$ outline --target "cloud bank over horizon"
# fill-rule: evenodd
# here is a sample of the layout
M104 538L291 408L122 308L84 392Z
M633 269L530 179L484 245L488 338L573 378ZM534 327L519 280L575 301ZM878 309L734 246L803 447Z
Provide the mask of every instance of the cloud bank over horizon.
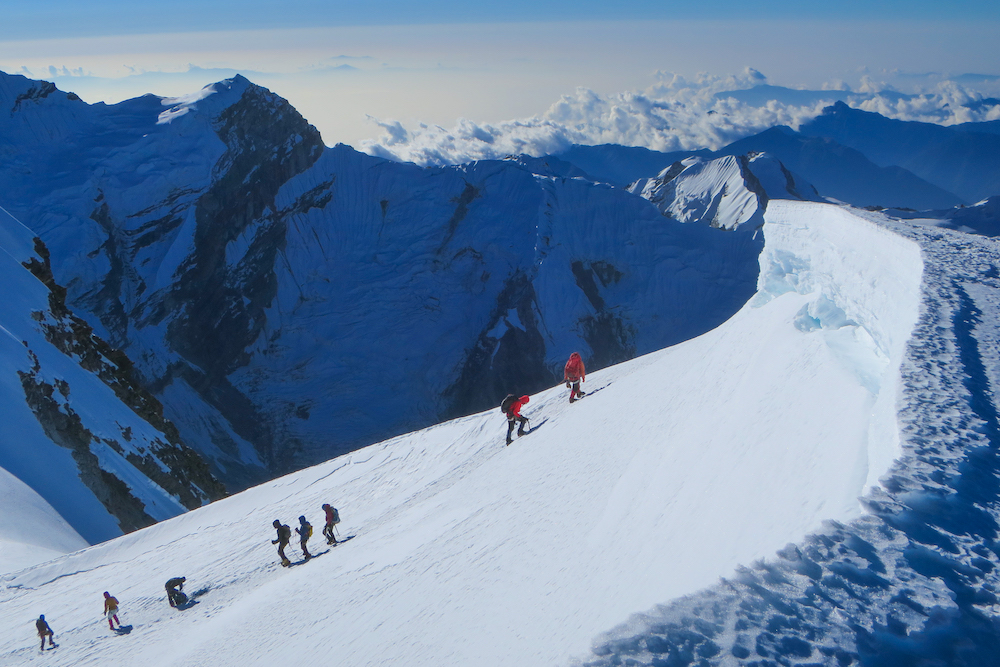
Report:
M781 100L785 90L789 99L801 91L776 87L766 89L774 97L762 103L749 103L725 94L769 85L765 74L748 67L741 75L720 76L705 74L689 79L674 73L656 72L656 83L644 90L603 95L581 86L572 95L563 95L542 114L498 123L480 123L461 117L452 128L418 122L407 125L395 119L368 118L383 130L378 138L360 142L359 149L372 155L427 166L455 164L520 154L539 156L560 153L575 144L589 145L612 144L643 147L663 152L705 149L716 150L734 141L782 124L797 129L835 101L843 100L851 106L891 118L948 125L1000 119L1000 100L943 75L923 74L919 80L933 84L905 94L866 75L854 89L839 81L830 84L824 94L814 94L815 101L803 104ZM964 74L956 79L994 86L997 77Z

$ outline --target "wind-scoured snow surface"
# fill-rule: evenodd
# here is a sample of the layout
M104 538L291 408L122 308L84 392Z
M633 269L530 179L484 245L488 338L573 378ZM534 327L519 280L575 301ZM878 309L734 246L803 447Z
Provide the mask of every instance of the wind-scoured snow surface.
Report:
M1000 379L1000 251L993 240L952 231L895 224L882 217L881 222L919 243L925 260L920 316L906 349L897 404L902 452L884 479L864 500L868 513L850 523L831 521L822 530L779 551L778 557L748 565L709 589L636 616L598 640L587 665L821 664L826 665L995 665L1000 654L1000 600L997 596L1000 520L1000 423L995 402Z
M386 441L279 479L157 525L0 579L0 665L30 664L265 665L288 659L349 665L551 665L586 659L594 638L643 609L709 587L723 576L823 527L825 520L865 521L858 497L874 484L900 450L896 419L900 366L911 384L918 370L903 351L918 314L922 265L918 244L842 209L822 204L771 202L759 294L726 323L701 337L587 376L585 399L571 406L562 385L534 396L523 412L532 421L532 433L503 446L504 418L495 409ZM270 543L275 517L294 526L301 513L315 525L314 560L283 570ZM112 636L100 615L102 590L119 597L129 636ZM340 508L343 544L328 550L319 535L324 501ZM162 583L183 575L196 604L183 611L167 607ZM61 644L52 655L39 655L32 623L43 612Z

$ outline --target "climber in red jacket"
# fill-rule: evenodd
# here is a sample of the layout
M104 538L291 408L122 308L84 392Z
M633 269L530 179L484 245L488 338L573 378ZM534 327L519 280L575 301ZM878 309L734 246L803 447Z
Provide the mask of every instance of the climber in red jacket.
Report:
M509 445L512 441L511 435L515 425L515 423L519 423L517 434L521 436L525 435L524 428L528 421L527 418L520 415L520 410L523 405L529 402L530 398L528 395L521 396L519 399L510 394L504 400L501 405L501 409L506 416L508 421L508 428L506 438L506 444Z
M585 365L579 353L573 352L570 356L565 366L564 373L564 378L567 388L571 388L569 401L572 403L578 398L582 397L586 394L580 388L580 383L585 380Z

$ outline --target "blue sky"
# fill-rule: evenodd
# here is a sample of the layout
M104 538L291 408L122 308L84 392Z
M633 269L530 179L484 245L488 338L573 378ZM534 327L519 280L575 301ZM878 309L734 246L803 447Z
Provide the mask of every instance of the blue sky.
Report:
M857 21L891 19L965 21L1000 21L1000 3L983 0L950 0L946 2L925 0L853 0L788 2L784 0L715 0L710 3L669 0L516 0L496 1L456 0L346 0L297 0L285 3L279 0L104 0L97 2L62 0L9 0L3 3L4 26L0 29L0 39L30 39L190 31L415 24L568 21L688 20L749 20L772 19Z

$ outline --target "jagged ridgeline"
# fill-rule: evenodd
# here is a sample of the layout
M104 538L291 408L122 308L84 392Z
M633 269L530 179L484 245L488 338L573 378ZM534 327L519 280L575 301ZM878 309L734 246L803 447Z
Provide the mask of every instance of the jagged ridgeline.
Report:
M559 381L567 355L578 350L593 370L702 334L734 314L755 291L762 237L754 225L720 224L719 206L707 205L715 225L681 223L638 194L589 179L582 171L556 159L515 158L436 168L397 163L341 146L325 147L318 132L282 98L237 76L182 100L147 96L111 106L93 105L24 77L0 75L0 130L14 148L0 167L5 206L46 242L56 282L67 286L66 301L104 339L129 355L140 383L158 398L183 440L207 457L214 473L232 490L403 432L498 405L504 394L536 392ZM752 208L767 203L751 191L741 201ZM718 188L735 187L723 177Z

